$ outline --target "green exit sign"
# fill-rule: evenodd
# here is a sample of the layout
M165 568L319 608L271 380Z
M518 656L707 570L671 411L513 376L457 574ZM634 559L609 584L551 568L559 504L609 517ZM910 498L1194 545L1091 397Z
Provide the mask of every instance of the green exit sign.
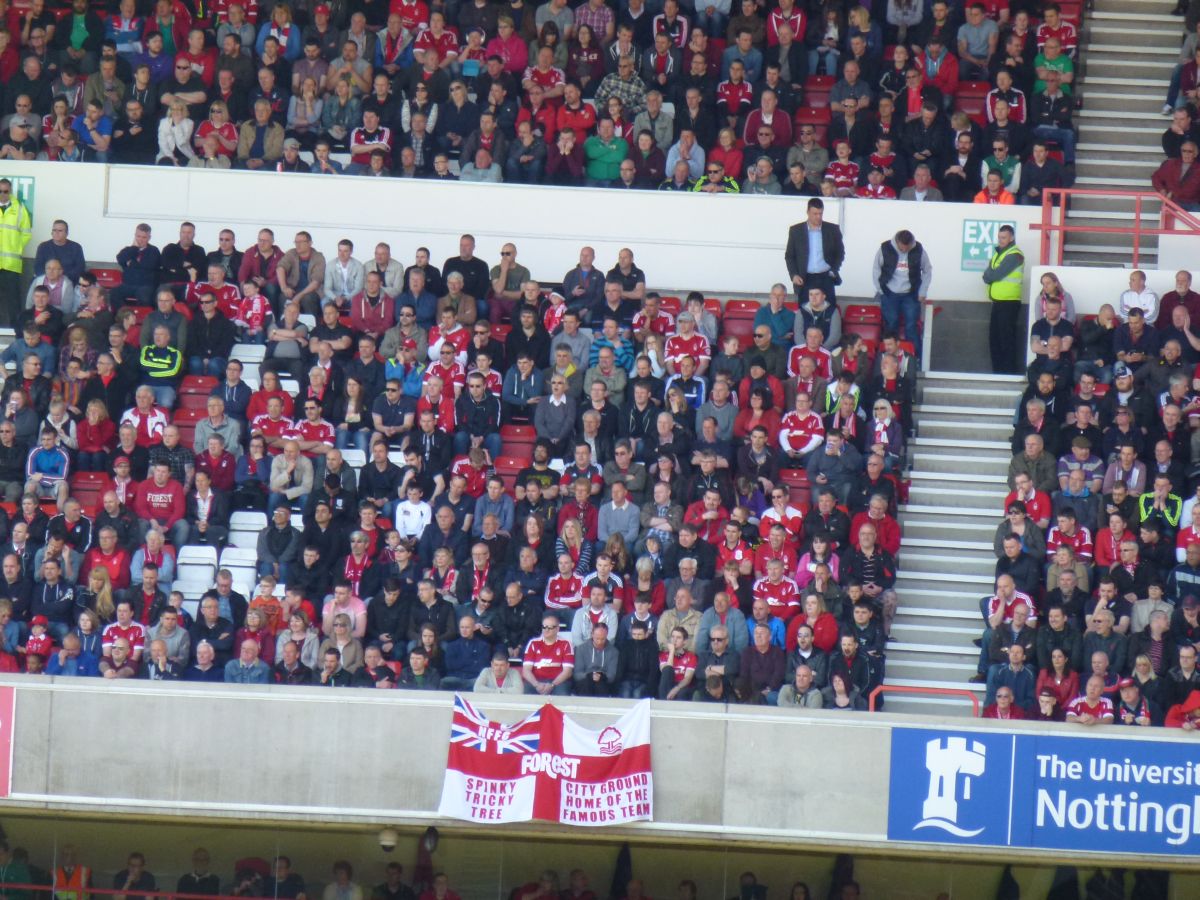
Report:
M965 219L963 223L961 250L961 270L966 271L983 271L987 266L998 240L998 231L1003 225L1008 225L1016 229L1016 221Z

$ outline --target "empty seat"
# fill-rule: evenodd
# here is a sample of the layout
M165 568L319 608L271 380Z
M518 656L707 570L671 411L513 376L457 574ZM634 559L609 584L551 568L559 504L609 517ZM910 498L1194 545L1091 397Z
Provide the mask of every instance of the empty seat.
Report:
M359 468L366 464L367 458L366 452L361 450L348 448L341 451L345 464L353 468Z
M221 567L255 567L257 563L257 553L252 549L230 546L223 549L220 559Z
M813 108L828 108L830 101L830 95L837 79L833 76L809 76L804 83L804 99L807 106Z
M177 556L178 565L191 564L207 565L216 568L218 560L216 548L206 545L186 545L178 549Z
M232 513L230 521L231 528L247 530L259 531L267 525L268 521L265 513L256 511L236 511Z

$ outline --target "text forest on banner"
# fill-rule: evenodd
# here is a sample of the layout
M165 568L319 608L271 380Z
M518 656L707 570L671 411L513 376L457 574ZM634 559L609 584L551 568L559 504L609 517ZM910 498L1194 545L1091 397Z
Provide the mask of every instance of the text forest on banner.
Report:
M649 703L643 700L614 723L596 731L586 729L549 703L512 726L491 721L468 700L456 694L445 780L439 810L442 815L474 822L517 822L538 819L572 825L596 826L653 820Z

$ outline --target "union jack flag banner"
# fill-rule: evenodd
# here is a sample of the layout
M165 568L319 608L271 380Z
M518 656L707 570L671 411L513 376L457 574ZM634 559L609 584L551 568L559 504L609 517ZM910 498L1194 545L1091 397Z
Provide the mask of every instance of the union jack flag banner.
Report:
M641 701L622 717L596 732L583 727L548 703L518 722L508 725L490 720L465 698L455 695L446 774L439 810L441 815L476 822L516 822L540 819L572 825L597 826L652 820L653 796L651 763L649 701Z

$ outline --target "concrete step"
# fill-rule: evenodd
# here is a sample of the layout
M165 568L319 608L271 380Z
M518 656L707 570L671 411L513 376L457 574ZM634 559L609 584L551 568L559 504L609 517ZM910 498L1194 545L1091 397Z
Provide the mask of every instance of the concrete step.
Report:
M930 606L941 605L949 609L973 608L978 611L978 598L993 593L995 579L990 575L967 575L930 572L910 573L902 571L898 576L895 588L902 602L904 597L916 597L922 604ZM944 596L934 598L925 596L928 591L942 591Z
M899 507L901 523L905 523L914 518L931 521L944 521L948 527L958 527L976 522L988 522L994 518L998 519L1000 515L993 507L956 507L937 504L929 505L910 502Z
M981 636L983 624L977 615L974 621L947 619L937 614L940 610L930 610L921 615L898 614L893 624L892 635L895 640L921 642L957 647L964 650L973 646L972 641Z
M978 665L978 657L971 659L967 654L933 650L921 652L903 651L893 650L894 645L889 645L887 655L887 683L891 682L893 677L904 678L937 678L952 681L966 681L976 674Z
M1169 82L1175 62L1176 57L1171 55L1149 56L1143 59L1138 59L1133 57L1119 58L1106 57L1100 60L1094 58L1087 52L1088 77L1084 84L1091 84L1093 75L1098 74L1108 77L1123 77L1141 79L1157 79L1165 83Z
M1157 168L1163 157L1159 141L1155 140L1147 143L1135 145L1105 142L1083 142L1077 145L1077 150L1081 157L1088 155L1098 159L1106 160L1110 159L1115 163L1140 163L1153 164L1153 168Z
M905 527L901 550L907 558L910 552L949 552L973 555L979 553L985 553L990 562L994 557L991 541L975 535L960 535L956 533L937 538L909 536Z
M1166 85L1157 86L1109 85L1098 85L1090 83L1085 94L1085 108L1096 110L1117 112L1124 111L1137 113L1141 122L1164 120L1160 115L1162 106L1165 101Z
M1112 59L1167 58L1173 63L1178 59L1179 51L1178 47L1147 45L1135 46L1131 44L1109 43L1090 41L1085 49L1089 68L1096 68L1100 64L1105 64Z
M879 698L885 702L880 709L890 714L898 714L926 720L931 716L970 719L972 715L972 706L965 698L922 695L912 695L900 693L887 693Z
M1011 421L998 417L993 421L970 421L946 418L927 418L917 420L917 434L923 438L946 438L960 440L964 439L988 441L1003 441L1009 438L1013 430Z
M996 418L1003 419L1007 418L1011 419L1012 411L1016 401L1020 394L1014 390L1012 399L1007 405L966 406L939 404L925 402L915 405L914 410L918 420L926 419L935 416L963 417L975 421L990 423Z
M913 455L913 473L924 472L960 473L965 475L986 474L993 474L1006 471L1011 455L944 455L919 452Z
M908 589L914 582L901 573L896 588L900 597L897 621L903 615L910 614L917 618L924 616L939 619L942 624L982 628L983 624L979 609L980 598L993 594L993 583L981 584L972 583L957 587L943 583L923 582L925 586L922 593L914 594ZM909 602L918 604L910 610Z
M1122 4L1121 11L1099 10L1092 11L1088 18L1090 27L1094 30L1098 24L1110 22L1125 23L1137 23L1157 31L1172 33L1178 33L1183 23L1182 17L1171 16L1165 2L1160 12L1142 11L1131 12L1125 10L1128 4Z
M1003 485L1006 492L1006 473L972 476L966 476L960 473L928 472L914 472L912 477L913 487L934 488L939 487L956 490L960 489L971 490L975 489L987 491L996 490Z
M1023 376L1017 375L982 373L931 371L921 376L921 383L927 387L931 386L942 387L962 387L964 383L982 388L993 388L1024 383Z
M897 687L942 689L949 688L967 691L978 697L981 702L986 692L985 685L970 683L966 678L941 680L933 678L915 678L903 676L893 679L889 677L887 682ZM959 702L970 708L969 702L964 699Z
M1007 453L1011 454L1010 444L1007 439L987 440L946 438L940 437L925 437L917 436L909 442L914 449L931 455L942 454L960 454L974 452L993 454ZM1020 394L1014 392L1013 406Z
M961 539L985 542L989 546L995 531L996 524L986 520L975 521L965 520L956 521L926 517L911 517L903 514L901 521L904 547L909 546L910 541L916 539L942 542L947 535L951 534ZM995 517L996 523L1000 522L998 512Z
M910 490L910 498L914 503L933 504L951 507L961 507L976 508L980 506L990 506L998 512L1001 508L1008 490L1006 486L1000 485L993 490L981 489L973 489L957 486L939 485L926 483L918 487L914 485Z
M1114 250L1128 254L1132 252L1133 242L1132 234L1126 235L1110 233L1071 232L1066 246L1070 248L1095 248L1103 252L1111 252ZM1139 247L1153 249L1157 248L1157 235L1142 235Z
M1078 177L1074 187L1100 190L1109 189L1122 189L1149 190L1149 178L1116 177L1108 178L1089 175Z
M950 387L931 385L923 388L922 403L949 407L957 409L966 408L995 407L1011 410L1022 392L1018 386L1011 387L976 388L968 386L960 386Z
M991 576L994 572L995 560L990 551L977 551L973 552L959 551L952 553L912 552L902 548L900 565L905 573L915 577L925 573L941 573L949 575L961 574L966 575Z

